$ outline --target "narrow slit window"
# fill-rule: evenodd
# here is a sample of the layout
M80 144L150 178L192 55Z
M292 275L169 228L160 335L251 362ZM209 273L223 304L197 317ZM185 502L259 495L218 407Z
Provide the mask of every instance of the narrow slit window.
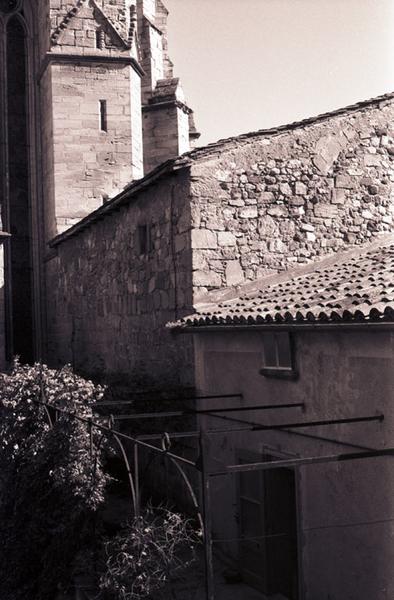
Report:
M97 30L96 33L96 48L99 49L103 49L105 44L104 37L104 32L101 30Z
M152 225L144 224L138 226L138 246L139 254L147 256L149 254L154 250L154 242L153 235L154 229Z
M148 226L144 224L145 225L139 225L138 228L138 238L139 254L141 255L145 255L148 253L149 245L149 231Z
M108 132L107 121L107 101L105 100L100 100L99 102L100 118L100 130L104 132Z

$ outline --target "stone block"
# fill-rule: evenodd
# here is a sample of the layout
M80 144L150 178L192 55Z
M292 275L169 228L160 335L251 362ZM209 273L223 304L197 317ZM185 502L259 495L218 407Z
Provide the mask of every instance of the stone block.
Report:
M222 280L221 275L213 271L208 270L204 271L200 270L193 273L193 282L195 286L202 287L200 286L209 287L220 287L222 284Z
M217 242L217 236L214 232L207 229L193 229L192 231L191 240L192 248L199 249L213 249L217 248L218 243Z
M337 214L337 207L336 205L328 204L316 204L314 208L314 213L317 217L328 218L332 218L336 216Z
M312 225L308 223L303 223L300 225L300 229L303 231L308 232L313 232L315 231L315 227Z
M303 197L299 197L295 196L290 198L289 199L289 205L292 206L302 206L305 204L305 200Z
M279 239L273 239L268 242L268 248L269 252L277 253L282 254L286 252L287 248L285 244Z
M226 282L227 286L231 286L236 285L243 283L244 279L244 273L239 260L232 260L227 262L225 275L226 277Z
M273 192L262 192L259 199L260 199L261 202L266 203L274 201L275 197Z
M257 208L255 207L248 207L241 209L239 212L239 217L243 219L252 219L257 218L258 214Z
M321 175L327 175L330 170L331 166L331 165L326 162L323 157L317 155L312 158L312 162Z
M315 242L316 240L316 235L314 233L310 232L306 232L306 237L307 241L311 242Z
M346 175L337 175L336 179L335 180L335 186L336 188L349 189L356 187L356 182L353 177Z
M236 239L233 233L224 231L220 231L218 234L218 242L219 246L235 246L236 244Z
M334 189L336 188L332 189L331 202L334 204L342 204L345 202L346 198L346 193L344 189Z
M288 215L288 211L286 206L282 205L275 205L271 207L270 207L267 212L269 216L278 217L283 217Z
M269 215L265 215L267 216L260 218L258 224L258 231L261 237L266 237L274 235L278 232L278 226L275 219Z
M303 195L303 196L307 194L307 188L305 184L301 182L296 182L295 187L295 194L298 195Z
M291 196L292 194L292 190L289 184L287 183L281 183L279 187L280 192L284 195L287 196Z
M364 164L365 166L376 167L381 166L381 158L379 155L373 154L369 154L364 156Z

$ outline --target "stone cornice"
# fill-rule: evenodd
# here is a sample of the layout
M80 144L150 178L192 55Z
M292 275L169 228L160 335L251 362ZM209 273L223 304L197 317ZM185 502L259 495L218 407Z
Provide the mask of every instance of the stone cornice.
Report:
M92 63L119 64L130 65L136 72L141 77L146 74L135 58L128 56L117 56L101 54L72 54L48 52L42 62L38 77L38 82L40 82L49 64L69 64Z
M142 112L148 112L165 108L169 108L174 107L181 109L185 114L191 114L193 111L184 103L174 99L175 100L170 100L148 104L142 106Z

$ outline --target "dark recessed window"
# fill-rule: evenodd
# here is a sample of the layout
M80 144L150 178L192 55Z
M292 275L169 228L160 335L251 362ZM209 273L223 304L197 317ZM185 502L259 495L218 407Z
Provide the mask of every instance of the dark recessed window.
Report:
M138 250L140 255L146 255L150 253L153 249L154 245L153 238L153 229L149 224L138 225L138 232L137 230L138 238Z
M96 31L96 48L99 49L103 49L105 45L105 36L104 31L99 29L99 30Z
M105 100L99 100L99 108L100 116L99 114L100 124L100 130L104 132L108 132L107 119L107 101Z
M291 335L287 332L267 332L262 335L263 343L263 365L261 371L262 375L281 377L294 378L296 375L294 356L294 345Z

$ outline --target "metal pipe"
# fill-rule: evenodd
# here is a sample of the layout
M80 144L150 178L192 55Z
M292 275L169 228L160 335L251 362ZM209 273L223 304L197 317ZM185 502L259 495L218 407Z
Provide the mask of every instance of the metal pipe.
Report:
M252 429L253 431L268 430L287 428L293 428L312 427L328 425L348 424L365 422L372 421L377 421L382 422L384 419L384 414L371 416L361 417L357 417L340 419L322 420L317 421L294 423L290 423L270 426L262 425L255 425Z
M134 443L133 447L134 463L134 475L135 493L136 499L135 516L138 518L140 515L140 496L139 473L139 458L138 445Z
M194 462L187 459L179 456L170 452L166 452L159 448L150 444L139 439L134 438L126 434L116 431L109 427L100 424L92 420L92 426L103 432L105 432L112 435L115 434L120 438L128 440L139 445L150 449L160 454L167 454L176 460L192 466L196 465ZM89 419L84 417L79 416L72 412L68 411L64 409L56 408L60 413L68 415L70 417L87 424L89 423ZM37 400L33 400L33 402L39 405L44 406L51 407L51 405L42 402Z
M208 447L206 449L207 438L206 434L200 432L199 442L201 462L201 484L203 515L203 525L204 523L203 533L205 568L206 600L214 600L215 595L214 584L213 553L212 542L212 521L210 501L210 475L206 468L206 460Z
M247 432L265 431L284 430L294 428L302 428L324 426L330 425L349 424L377 421L382 422L384 419L384 415L373 415L373 416L346 418L344 419L297 422L272 425L258 425L252 422L250 424L246 421L244 422L250 426L230 429L229 428L205 430L211 435L226 433L229 434ZM184 432L175 432L170 434L172 438L176 438L199 437L199 431L186 431ZM139 437L139 439L160 439L160 434L147 434ZM219 418L227 418L222 416Z
M230 398L234 398L243 397L243 393L239 393L235 394L223 394L211 395L193 396L179 397L165 398L163 399L174 401L196 400L211 399ZM134 404L135 400L125 401L115 401L104 401L96 402L93 407L113 405L127 405ZM148 394L152 392L139 392L134 394L139 395Z
M117 443L121 451L123 459L125 464L128 477L132 501L134 517L138 516L137 515L137 507L136 492L132 475L126 451L122 442L116 433L113 433L113 436Z
M277 409L294 408L303 408L306 403L286 403L288 404L268 405L261 405L241 407L237 407L201 410L188 409L184 409L181 411L157 412L128 414L124 415L114 415L114 420L132 420L156 418L179 417L203 414L201 415L216 416L212 413L239 412Z
M366 459L389 456L394 456L394 448L379 450L331 455L327 455L319 457L315 457L288 459L267 462L247 463L227 466L225 471L210 472L210 476L225 475L233 473L237 473L247 471L252 471L269 470L277 468L286 468L304 466L334 462L341 462L353 460Z
M303 408L305 405L305 403L285 403L283 404L261 405L253 406L237 407L214 409L200 410L192 411L198 414L207 414L229 412L238 412L260 410L282 409L289 408Z

